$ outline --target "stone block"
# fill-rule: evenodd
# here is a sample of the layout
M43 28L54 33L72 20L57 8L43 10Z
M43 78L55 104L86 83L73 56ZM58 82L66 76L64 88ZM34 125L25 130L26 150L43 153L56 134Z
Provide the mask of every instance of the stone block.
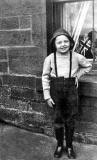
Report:
M36 100L39 102L44 102L43 94L38 92L36 92Z
M36 75L40 72L42 71L43 61L42 49L38 47L25 47L20 48L15 48L9 49L8 53L9 57L9 67L10 73L26 74ZM41 76L41 73L40 74Z
M25 88L32 88L34 91L36 88L36 78L34 76L30 77L22 76L8 75L3 75L2 79L3 77L3 85L15 86L20 87L18 86Z
M4 30L17 29L19 28L19 22L18 17L8 17L4 18L0 18L0 30Z
M4 86L3 84L2 89L2 97L6 98L10 96L11 92L11 90L9 86L8 85Z
M2 49L1 47L0 52L0 60L8 59L7 58L6 49Z
M32 39L33 45L40 47L43 47L43 34L36 34L38 33L34 34L32 32Z
M43 109L46 110L45 104L44 103L33 102L33 101L30 101L30 106L31 106L32 110L43 113ZM42 108L44 108L42 109Z
M97 97L97 85L96 81L92 82L84 81L85 82L80 82L79 87L79 94L82 95L89 97ZM93 79L93 78L92 77L92 79Z
M30 15L26 16L21 16L19 17L20 21L20 28L22 29L27 28L31 28L32 24L32 20L31 17L33 16L28 16Z
M85 107L92 107L93 108L97 106L97 98L95 97L81 96L79 97L80 101L80 104L78 105Z
M32 111L32 114L30 111L30 113L28 118L28 113L24 114L25 118L24 116L25 121L29 121L31 124L31 121L33 125L34 124L35 126L35 124L39 126L42 125L46 124L47 121L46 120L45 115L40 112L38 112ZM26 115L27 115L27 116L26 117Z
M81 77L80 81L82 82L80 83L85 82L94 82L92 83L97 82L97 70L92 70L94 71L90 72L87 74Z
M33 111L31 112L20 111L16 109L11 109L7 108L9 109L1 108L0 106L0 118L6 121L10 121L12 123L13 121L15 125L16 124L27 122L30 124L33 124L39 127L41 126L39 125L43 126L42 125L46 124L46 120L44 115L42 113Z
M11 91L9 87L7 86L2 86L0 98L0 104L4 105L5 108L8 107L8 106L10 99ZM9 107L9 108L10 108L11 107Z
M17 46L26 45L30 45L31 43L31 31L29 30L25 31L0 31L0 46L16 46L19 45Z
M6 62L0 62L0 72L7 73L8 71L8 63Z
M34 13L40 13L42 9L41 1L39 0L27 0L21 1L15 0L11 0L9 1L0 1L0 16L9 16L28 15Z
M42 32L42 23L41 25L42 21L42 14L37 14L35 15L36 14L32 15L32 34L41 34Z
M3 101L2 106L3 104L6 109L8 108L11 109L16 109L20 110L21 109L19 104L18 101L19 100L12 99L9 97L11 96L7 97L5 97L7 98L3 97ZM24 108L25 107L22 107L22 111Z
M37 77L36 80L36 91L38 92L42 92L43 90L42 85L42 81L40 77Z
M45 34L46 36L45 29L43 27L43 23L45 23L45 22L42 17L44 16L41 14L35 14L37 15L32 15L32 41L33 41L35 45L43 47L43 45L44 39L45 41L46 42L45 38L44 37Z
M97 124L97 107L86 107L86 106L82 108L82 113L81 117L82 121L86 122L90 122L96 124Z
M36 95L34 90L25 88L16 87L12 87L11 90L11 97L12 99L21 100L29 100L27 101L31 100L35 100L36 99Z

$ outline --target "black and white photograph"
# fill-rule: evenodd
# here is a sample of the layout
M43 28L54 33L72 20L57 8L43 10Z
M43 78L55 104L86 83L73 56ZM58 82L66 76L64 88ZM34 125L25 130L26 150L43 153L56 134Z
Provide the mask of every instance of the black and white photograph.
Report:
M97 160L97 1L95 0L0 0L0 160L70 160Z

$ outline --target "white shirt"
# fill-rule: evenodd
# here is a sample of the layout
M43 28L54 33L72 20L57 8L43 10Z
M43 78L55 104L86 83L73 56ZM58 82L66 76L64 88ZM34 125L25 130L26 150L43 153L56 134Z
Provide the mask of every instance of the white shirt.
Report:
M50 93L50 77L56 77L55 71L54 58L54 53L51 54L45 58L43 69L42 79L43 91L44 95L44 99L46 100L50 98L51 98ZM75 52L72 55L72 64L71 77L76 77L76 75L78 79L83 75L87 73L91 70L92 64L83 56ZM70 54L62 55L63 54L59 54L57 55L56 53L56 59L57 69L58 77L63 76L64 78L68 78L69 77L70 63Z

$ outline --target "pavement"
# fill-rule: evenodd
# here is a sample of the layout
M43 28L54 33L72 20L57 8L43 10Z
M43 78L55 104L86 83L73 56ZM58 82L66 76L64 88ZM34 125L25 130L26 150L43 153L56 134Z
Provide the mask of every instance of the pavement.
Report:
M4 123L0 123L0 160L56 160L53 156L54 151L56 146L56 141L54 137L50 137L42 134L36 133L19 128ZM97 145L86 144L74 142L74 148L76 152L77 156L76 160L97 160ZM66 157L65 152L59 160L68 160L67 155ZM58 158L56 159L58 160Z

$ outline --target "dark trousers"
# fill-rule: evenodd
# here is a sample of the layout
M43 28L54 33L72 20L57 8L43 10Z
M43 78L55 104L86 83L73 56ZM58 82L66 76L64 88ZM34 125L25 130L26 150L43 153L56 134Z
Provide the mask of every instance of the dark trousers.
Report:
M77 115L78 111L78 92L75 83L75 78L68 78L64 79L64 77L59 77L57 78L51 78L51 82L50 86L51 90L51 96L55 103L54 108L54 118L53 116L54 121L55 135L58 142L58 145L63 145L64 135L64 125L65 127L65 132L66 146L71 148L73 139L75 124L75 115Z
M71 146L72 148L73 137L74 133L75 123L74 118L72 118L67 122L66 120L65 125L65 135L66 147L70 148ZM64 127L60 126L61 127L56 127L55 125L55 135L57 142L59 146L63 146L64 140Z

